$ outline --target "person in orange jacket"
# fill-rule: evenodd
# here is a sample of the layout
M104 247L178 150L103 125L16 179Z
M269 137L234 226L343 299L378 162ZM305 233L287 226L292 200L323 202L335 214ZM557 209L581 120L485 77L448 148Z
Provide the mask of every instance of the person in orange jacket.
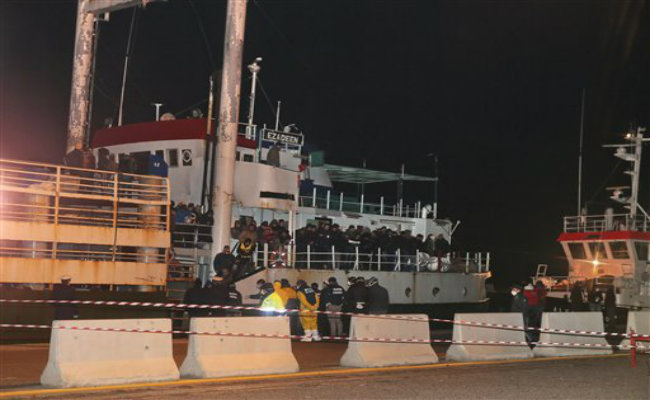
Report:
M320 341L321 339L319 335L317 324L317 315L315 312L319 307L320 300L318 294L303 280L299 280L297 283L298 289L297 293L300 304L300 320L305 333L302 341L309 342L313 340L316 341Z

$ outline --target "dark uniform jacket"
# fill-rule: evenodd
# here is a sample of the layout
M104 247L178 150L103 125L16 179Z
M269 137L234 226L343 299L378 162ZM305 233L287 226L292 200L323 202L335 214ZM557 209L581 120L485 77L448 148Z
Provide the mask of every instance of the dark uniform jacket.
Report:
M329 285L324 289L322 293L321 304L343 305L345 298L345 291L342 287L337 284L332 284L334 285Z
M67 284L55 284L52 291L51 300L77 300L75 288ZM67 320L75 318L77 315L77 306L73 304L55 304L55 320Z
M356 313L366 313L367 309L367 289L364 284L360 283L356 283L348 288L346 299L346 306L348 311Z
M368 302L367 306L369 314L384 314L388 313L389 299L389 295L388 290L378 284L376 284L367 288L367 298Z

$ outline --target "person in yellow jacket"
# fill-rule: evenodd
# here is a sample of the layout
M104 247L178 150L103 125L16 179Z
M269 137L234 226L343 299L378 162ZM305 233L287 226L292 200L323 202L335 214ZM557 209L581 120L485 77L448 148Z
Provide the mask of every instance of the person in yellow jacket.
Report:
M309 342L313 340L316 341L321 341L317 326L317 315L314 311L318 310L320 300L318 294L309 286L308 286L304 280L299 280L297 283L298 289L297 293L300 304L300 320L305 333L302 341Z
M274 291L273 285L270 283L265 283L261 289L263 293L261 303L261 307L266 315L276 315L276 313L281 313L285 311L284 304L281 297L278 293Z
M300 321L299 316L297 311L290 311L293 310L299 310L300 306L296 290L292 287L287 279L281 279L282 290L287 294L287 301L284 307L288 310L288 314L290 319L290 330L292 335L298 335L302 334L302 330Z
M287 301L288 301L289 294L287 291L286 292L282 286L281 281L277 280L275 280L273 284L273 286L274 292L278 294L282 300L283 304L283 307L286 308Z

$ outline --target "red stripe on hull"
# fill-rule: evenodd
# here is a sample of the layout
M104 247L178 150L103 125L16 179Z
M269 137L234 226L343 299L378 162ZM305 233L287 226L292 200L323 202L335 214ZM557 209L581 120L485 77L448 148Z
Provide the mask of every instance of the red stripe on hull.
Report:
M598 240L630 240L628 239L645 240L650 241L650 232L626 231L606 231L604 232L581 232L563 233L558 237L557 241L561 242L566 241L575 241Z
M92 147L95 148L126 144L154 141L185 140L192 139L205 140L206 136L206 119L177 119L179 120L145 122L126 125L118 127L104 128L97 131L94 136L92 142ZM239 146L253 149L257 148L257 144L255 140L250 140L238 135L237 142Z

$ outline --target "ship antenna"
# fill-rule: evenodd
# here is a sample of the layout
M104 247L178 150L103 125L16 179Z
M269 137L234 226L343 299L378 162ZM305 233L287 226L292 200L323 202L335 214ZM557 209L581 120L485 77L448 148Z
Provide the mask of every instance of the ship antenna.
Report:
M247 139L251 139L252 137L251 131L253 126L254 115L255 99L256 90L257 76L261 68L259 64L262 60L262 57L257 57L252 63L247 66L252 75L252 83L251 88L249 109L248 118L248 125L246 131L246 135Z
M577 215L582 215L582 175L583 153L584 122L585 96L586 90L583 88L582 94L581 107L580 127L579 134L579 144L578 167L578 177L577 200Z
M129 61L129 57L132 50L132 40L136 21L137 15L137 8L133 8L133 12L127 42L124 65L123 68L123 74L122 79L120 99L118 113L118 126L122 126L123 116L123 109L127 76L127 73Z

